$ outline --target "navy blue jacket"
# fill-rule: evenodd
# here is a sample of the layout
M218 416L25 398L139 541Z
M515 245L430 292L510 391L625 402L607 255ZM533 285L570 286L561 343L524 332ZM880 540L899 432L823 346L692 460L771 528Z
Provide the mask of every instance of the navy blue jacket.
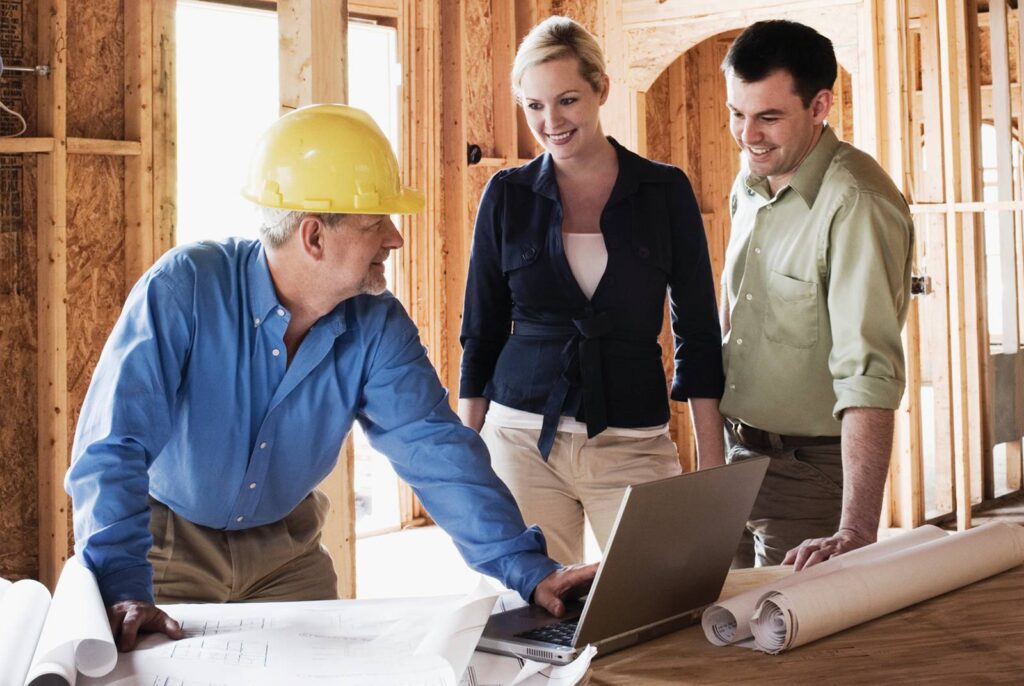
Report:
M610 140L618 155L619 173L599 222L608 252L608 265L591 301L580 290L566 259L561 232L562 212L552 159L546 153L521 167L497 172L484 190L475 227L463 315L460 397L484 397L510 407L546 415L539 448L547 456L559 415L569 415L587 423L590 437L610 426L630 428L656 426L669 420L668 396L658 336L662 327L665 295L669 291L675 346L675 371L671 388L671 399L684 401L691 397L721 398L724 383L720 334L711 269L701 215L687 177L679 168L646 160Z

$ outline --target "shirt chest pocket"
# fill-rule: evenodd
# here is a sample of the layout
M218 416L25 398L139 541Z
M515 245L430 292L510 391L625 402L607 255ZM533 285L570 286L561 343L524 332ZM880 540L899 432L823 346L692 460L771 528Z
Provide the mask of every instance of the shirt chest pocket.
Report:
M768 279L768 303L764 325L765 335L769 340L796 348L810 348L816 345L818 338L818 284L803 281L772 271Z
M521 305L535 306L554 290L554 276L551 269L550 260L542 259L542 246L533 241L508 242L503 246L501 258L501 267L516 302Z

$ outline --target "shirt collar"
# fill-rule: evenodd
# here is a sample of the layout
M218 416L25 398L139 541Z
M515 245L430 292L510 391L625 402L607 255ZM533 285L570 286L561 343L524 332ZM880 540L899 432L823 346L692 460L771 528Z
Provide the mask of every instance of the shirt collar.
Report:
M265 250L261 242L257 242L256 248L250 255L247 266L247 278L249 287L250 313L252 322L257 325L265 321L272 309L280 306L269 269Z
M251 254L248 260L247 269L251 322L257 326L269 317L272 310L282 306L277 295L270 272L265 249L261 241L257 241L257 248ZM313 327L327 329L336 338L354 325L354 320L347 301L343 301L316 322Z
M635 192L643 182L660 179L656 171L656 166L622 146L613 138L609 136L608 140L616 151L619 167L618 174L608 201L609 205ZM545 152L527 164L512 171L505 177L507 181L523 185L529 185L535 193L555 201L559 199L558 190L553 160L550 154Z
M831 128L826 124L815 146L800 164L790 181L788 187L792 188L804 201L808 207L813 206L827 170L839 146L839 140ZM744 181L747 187L766 197L771 198L766 177L752 174L748 174Z

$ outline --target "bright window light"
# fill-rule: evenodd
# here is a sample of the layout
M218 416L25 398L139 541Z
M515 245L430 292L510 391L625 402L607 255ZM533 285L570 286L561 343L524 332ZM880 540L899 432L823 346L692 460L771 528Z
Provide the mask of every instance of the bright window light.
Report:
M206 240L220 240L233 236L257 238L260 217L252 204L242 198L240 192L255 139L279 116L277 17L275 12L235 7L191 0L179 0L176 13L176 68L178 184L177 244Z
M277 13L192 0L178 0L176 15L177 154L178 158L177 237L178 245L202 240L222 240L229 237L257 238L260 218L257 209L239 195L255 140L279 115ZM398 87L401 72L397 64L396 31L391 28L353 20L349 25L349 102L371 114L397 151L399 128ZM354 429L357 530L360 534L398 528L400 524L398 480L386 459L371 448L357 423ZM388 282L394 284L393 260L386 265Z

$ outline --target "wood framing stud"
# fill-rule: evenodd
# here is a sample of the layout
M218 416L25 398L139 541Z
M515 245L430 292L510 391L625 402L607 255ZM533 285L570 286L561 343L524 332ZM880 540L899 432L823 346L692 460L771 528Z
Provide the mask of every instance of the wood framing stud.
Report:
M319 103L347 103L347 52L348 0L279 0L278 5L279 51L280 57L279 83L281 114L302 106ZM331 500L331 507L323 532L323 542L332 555L341 598L355 597L355 523L354 450L351 434L343 444L336 467L320 486Z
M38 89L39 131L53 139L53 151L38 157L37 241L38 327L38 470L39 580L53 590L68 552L68 498L63 489L63 478L67 467L69 451L67 358L67 162L66 119L67 67L66 56L67 8L65 0L46 0L39 3L39 39L40 63L52 65L49 80Z

